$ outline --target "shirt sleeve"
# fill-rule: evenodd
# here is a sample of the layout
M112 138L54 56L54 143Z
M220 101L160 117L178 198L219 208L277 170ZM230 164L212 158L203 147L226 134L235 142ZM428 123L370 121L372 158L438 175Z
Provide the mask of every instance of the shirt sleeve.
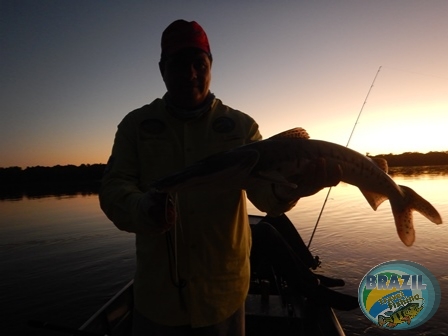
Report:
M127 115L119 125L116 133L111 155L108 162L102 181L99 193L100 206L103 211L110 220L121 230L137 233L146 233L153 234L158 232L153 229L157 224L153 222L145 208L145 193L139 187L139 166L137 148L138 133L136 124L131 115Z

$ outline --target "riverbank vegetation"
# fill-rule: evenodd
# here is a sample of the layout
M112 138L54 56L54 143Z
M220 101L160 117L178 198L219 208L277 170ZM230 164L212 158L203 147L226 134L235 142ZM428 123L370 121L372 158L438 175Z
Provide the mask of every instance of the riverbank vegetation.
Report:
M1 183L0 199L7 199L21 198L25 196L33 198L45 195L73 195L81 193L89 194L98 192L102 175L106 166L105 164L83 164L79 166L71 165L47 167L42 166L28 167L24 169L17 167L0 168L0 185Z
M389 167L402 167L423 166L427 166L448 165L448 151L444 152L430 152L425 154L416 152L408 152L397 155L391 154L384 154L373 156L371 157L375 158L381 158L385 159L388 163Z

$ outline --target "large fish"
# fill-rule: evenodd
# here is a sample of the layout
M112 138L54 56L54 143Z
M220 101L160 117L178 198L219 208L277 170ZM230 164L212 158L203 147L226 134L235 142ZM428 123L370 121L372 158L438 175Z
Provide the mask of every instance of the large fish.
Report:
M405 245L411 246L415 239L415 231L413 225L412 211L417 211L434 223L441 224L442 220L440 215L434 207L410 188L397 185L387 173L387 162L383 160L377 162L355 151L333 143L317 140L311 140L305 130L301 128L295 128L276 135L268 139L241 146L231 150L210 156L178 172L158 180L151 184L151 188L161 192L174 193L195 188L229 188L246 189L261 183L288 185L292 188L298 187L293 181L297 181L309 161L318 158L325 158L327 165L338 165L343 169L342 181L358 187L374 210L384 201L388 198L391 205L397 231L400 238Z

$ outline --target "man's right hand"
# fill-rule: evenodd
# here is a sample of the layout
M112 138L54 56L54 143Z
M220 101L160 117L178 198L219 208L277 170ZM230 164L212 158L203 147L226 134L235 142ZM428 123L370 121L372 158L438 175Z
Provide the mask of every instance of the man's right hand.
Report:
M169 230L174 226L175 222L175 212L174 203L171 198L169 194L152 191L148 191L143 197L140 204L140 211L148 215L150 222L149 224L155 233L163 233Z

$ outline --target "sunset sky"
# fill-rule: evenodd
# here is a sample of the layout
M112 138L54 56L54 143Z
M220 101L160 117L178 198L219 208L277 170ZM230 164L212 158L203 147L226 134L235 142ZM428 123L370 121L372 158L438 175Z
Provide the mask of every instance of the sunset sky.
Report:
M162 96L166 92L157 65L160 55L160 35L167 25L179 18L198 21L207 32L214 58L211 90L226 104L249 114L257 121L265 138L296 126L305 127L312 137L345 145L376 74L381 67L348 147L363 153L380 154L409 152L448 151L448 0L306 1L191 1L39 0L0 0L0 167L105 163L108 159L117 125L128 112Z

